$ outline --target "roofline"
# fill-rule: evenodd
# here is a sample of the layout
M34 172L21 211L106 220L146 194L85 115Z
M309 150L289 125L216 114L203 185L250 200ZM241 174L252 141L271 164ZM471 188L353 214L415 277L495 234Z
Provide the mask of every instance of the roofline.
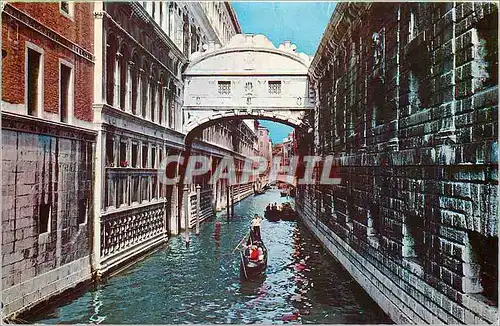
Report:
M305 62L302 58L297 55L287 52L282 51L277 49L266 48L262 47L249 48L245 47L231 47L229 48L225 47L220 49L208 52L209 53L205 52L201 55L193 59L189 64L184 73L184 75L205 75L198 73L194 74L190 74L190 70L200 62L210 58L218 55L230 53L245 52L262 52L274 54L281 55L297 62L303 65L305 69L304 72L289 73L289 75L307 76L310 68L309 63ZM252 75L256 75L253 71Z
M234 9L230 2L224 2L229 13L232 21L235 27L236 31L237 34L241 34L241 27L238 20L236 13L234 10Z

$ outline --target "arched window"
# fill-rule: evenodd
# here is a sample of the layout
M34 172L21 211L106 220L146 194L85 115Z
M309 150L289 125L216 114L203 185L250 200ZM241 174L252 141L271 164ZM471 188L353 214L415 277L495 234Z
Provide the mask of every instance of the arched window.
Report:
M158 113L158 122L159 124L163 124L165 119L165 100L164 96L165 92L165 88L164 86L166 85L165 80L165 74L163 71L160 76L159 81L157 92Z
M115 35L109 33L107 38L106 55L106 100L109 105L113 105L114 103L115 78L116 78L115 68L117 56L117 41Z
M131 106L133 114L137 114L140 109L140 93L141 95L140 86L140 64L138 55L135 53L132 58L133 66L131 70L131 90L132 88L131 97Z
M125 110L127 104L126 99L127 99L128 85L128 78L127 73L129 69L128 60L128 51L126 45L123 43L120 48L120 50L117 55L117 59L118 63L117 68L118 81L117 82L118 86L115 91L117 95L117 103L116 107Z
M122 64L122 54L118 52L117 54L116 52L115 62L113 72L113 98L112 103L114 107L119 108L120 106L120 72Z
M172 81L169 88L171 88L170 89L168 101L169 101L168 114L168 119L169 125L167 125L171 128L175 128L175 111L174 113L175 107L175 100L176 88Z
M143 66L142 76L141 81L141 114L143 118L146 118L149 105L148 101L149 95L149 74L150 72L148 68L147 70L147 65L146 62Z
M165 118L164 124L166 125L164 126L170 127L170 101L170 91L168 87L164 86L163 89L162 95L163 97L163 108L164 112L163 114ZM165 85L167 85L166 81L164 84Z
M149 106L150 112L150 120L154 122L156 119L156 92L156 76L154 72L153 71L150 80L149 96L150 104L150 108Z

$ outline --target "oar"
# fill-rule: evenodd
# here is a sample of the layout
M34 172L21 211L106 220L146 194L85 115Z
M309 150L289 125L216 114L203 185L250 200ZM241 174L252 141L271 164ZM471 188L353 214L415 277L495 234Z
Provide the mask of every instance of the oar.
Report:
M239 241L237 246L236 246L232 252L233 253L235 252L238 247L243 243L241 242L245 240L244 239L247 237L251 230L249 228L249 230L242 239L243 240Z
M245 277L245 279L248 279L248 275L247 275L245 263L243 255L244 254L240 252L241 262L242 260L243 269Z

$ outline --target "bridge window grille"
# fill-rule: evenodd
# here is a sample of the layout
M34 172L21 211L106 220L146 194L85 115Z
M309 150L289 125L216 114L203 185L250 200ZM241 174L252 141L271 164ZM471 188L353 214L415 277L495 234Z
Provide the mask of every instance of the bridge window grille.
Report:
M268 84L269 94L281 94L281 81L269 81Z
M231 94L231 82L229 81L218 81L218 93L221 95L227 95Z

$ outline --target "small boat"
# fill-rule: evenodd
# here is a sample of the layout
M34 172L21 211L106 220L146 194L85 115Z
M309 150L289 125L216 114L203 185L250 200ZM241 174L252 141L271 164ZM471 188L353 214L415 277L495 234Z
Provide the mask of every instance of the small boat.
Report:
M255 190L254 193L255 196L264 194L265 192L265 190Z
M286 191L285 192L281 191L283 192L280 192L281 197L286 197L288 195Z
M262 250L258 257L262 259L250 260L250 248L246 248L244 251L240 252L241 257L240 266L240 274L242 278L247 279L252 279L260 276L264 274L267 267L267 255L268 257L267 249L261 239L259 240L253 240L252 231L247 241L247 245L253 246L254 245Z
M278 210L279 214L278 215L281 220L290 221L292 221L296 220L296 213L289 203L284 203L279 211Z

